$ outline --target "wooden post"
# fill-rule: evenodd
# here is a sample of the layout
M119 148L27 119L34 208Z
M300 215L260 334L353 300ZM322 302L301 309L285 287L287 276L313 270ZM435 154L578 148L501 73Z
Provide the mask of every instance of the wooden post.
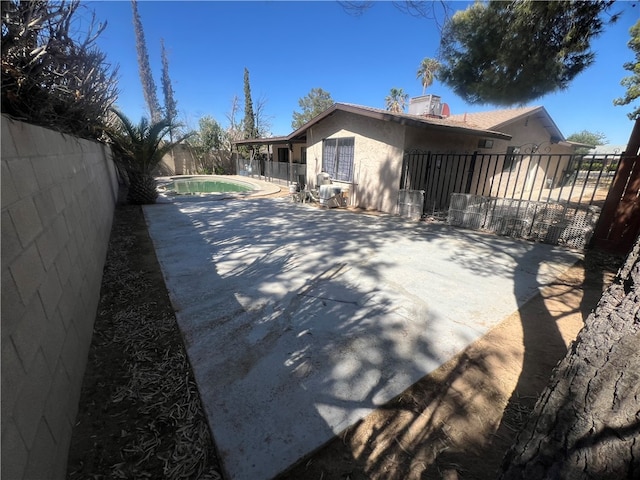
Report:
M621 158L620 163L607 197L594 232L592 247L617 253L627 253L640 233L640 158L638 154L640 150L640 119L636 119L627 147Z

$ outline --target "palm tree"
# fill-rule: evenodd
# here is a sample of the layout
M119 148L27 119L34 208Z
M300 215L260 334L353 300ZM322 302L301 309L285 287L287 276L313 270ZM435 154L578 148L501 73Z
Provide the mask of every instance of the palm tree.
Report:
M157 198L156 182L153 172L162 159L173 147L187 138L192 134L184 135L174 141L164 141L163 139L175 125L168 119L162 119L156 122L151 123L144 116L136 126L131 120L122 113L114 109L116 120L114 125L105 131L111 141L114 160L119 170L128 180L128 190L127 199L130 204L154 204Z
M424 58L421 63L417 72L417 79L420 79L423 87L423 91L422 94L424 95L427 87L431 86L436 76L437 72L440 68L440 64L437 60L430 58Z
M407 103L409 96L408 94L404 93L403 89L391 88L390 93L385 99L386 106L387 110L396 113L403 113Z

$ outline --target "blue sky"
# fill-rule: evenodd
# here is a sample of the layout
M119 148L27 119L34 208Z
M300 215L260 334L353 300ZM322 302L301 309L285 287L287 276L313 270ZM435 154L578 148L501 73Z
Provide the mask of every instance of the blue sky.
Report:
M432 20L414 17L400 11L390 2L377 2L361 16L350 15L336 2L252 1L139 1L138 5L159 97L161 72L160 39L164 38L169 55L169 68L181 120L193 129L201 116L209 115L226 127L232 99L236 94L244 106L243 77L245 66L249 71L254 107L261 100L274 135L285 135L291 132L292 113L300 110L298 100L307 95L312 88L321 88L329 92L335 101L385 108L384 100L392 87L401 88L412 97L422 95L422 87L416 77L417 68L424 57L436 57L440 33ZM565 136L584 130L604 133L611 144L626 144L633 125L626 115L631 110L630 106L613 107L613 99L625 95L619 80L631 73L623 69L623 63L634 60L634 53L628 48L629 28L640 18L640 5L618 0L613 11L623 11L620 20L604 32L592 45L596 55L596 63L575 79L569 88L534 101L529 105L544 105ZM108 27L97 42L111 63L119 64L119 108L136 121L146 112L138 71L130 1L83 2L102 21L108 21ZM425 92L441 96L454 114L503 108L489 105L468 105L447 87L437 81ZM465 8L468 2L448 2L453 11Z

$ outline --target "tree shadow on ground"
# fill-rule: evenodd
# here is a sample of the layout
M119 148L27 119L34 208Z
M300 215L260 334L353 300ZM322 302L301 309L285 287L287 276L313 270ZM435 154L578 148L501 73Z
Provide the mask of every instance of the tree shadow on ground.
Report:
M587 252L586 257L556 281L546 287L501 324L454 358L361 421L346 430L321 449L307 456L294 467L276 478L280 480L299 478L401 479L444 478L495 478L505 452L511 445L540 393L547 383L554 365L566 354L567 346L601 295L605 283L611 280L615 267L593 252ZM518 299L528 293L530 286L519 283L516 278L514 293ZM526 265L529 250L524 249L519 265ZM603 270L610 273L603 279ZM477 258L478 266L484 261Z
M459 298L465 286L491 296L497 287L491 283L513 278L523 284L510 311L502 305L492 307L506 315L536 292L535 273L519 267L516 258L533 249L530 244L452 229L443 225L415 224L392 216L378 217L341 211L319 210L273 201L258 200L242 202L184 202L147 208L151 234L172 229L172 235L156 245L203 398L222 457L240 475L274 474L371 411L396 411L388 407L391 398L464 348L488 328ZM450 417L483 418L469 406L469 394L485 406L495 403L494 394L487 389L459 391L455 379L477 359L458 358L446 380L454 391L433 393L433 416L420 411L414 405L423 395L397 397L402 413L396 422L404 435L389 437L390 445L407 451L416 441L432 450L447 439L442 423ZM367 455L361 430L350 428L356 443L351 459L362 463L362 472L391 470L385 442L386 426L375 423L372 427L378 441ZM429 462L424 451L408 470L424 469ZM241 453L255 447L252 465L246 465ZM438 296L451 297L445 308L433 309ZM501 363L504 351L497 351L490 357ZM395 478L408 478L400 467ZM411 418L418 410L419 423ZM397 269L403 261L408 270ZM226 436L239 439L234 445ZM265 402L256 401L258 391ZM480 306L485 298L475 298Z

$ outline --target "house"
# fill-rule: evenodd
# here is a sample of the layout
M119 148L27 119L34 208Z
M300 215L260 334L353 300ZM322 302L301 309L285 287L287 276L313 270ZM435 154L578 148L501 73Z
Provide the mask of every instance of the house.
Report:
M434 94L411 99L408 113L393 113L385 110L345 103L337 103L289 135L275 139L253 139L238 141L236 145L266 145L275 163L287 162L298 169L290 169L289 181L301 181L314 187L318 173L327 172L334 183L343 186L348 192L349 205L392 213L397 213L400 190L424 190L427 170L432 176L439 172L437 182L441 190L438 196L447 202L451 188L454 182L446 177L454 175L467 192L498 195L493 176L506 171L527 171L528 175L518 176L518 185L502 182L498 189L525 189L549 187L550 173L565 170L576 145L566 140L543 106L447 116L447 109ZM420 162L434 161L433 165L418 168L407 163L407 152L421 152ZM461 161L467 162L477 153L486 154L484 163L469 171L468 162L463 169ZM542 152L553 155L553 161L541 164L534 155Z

